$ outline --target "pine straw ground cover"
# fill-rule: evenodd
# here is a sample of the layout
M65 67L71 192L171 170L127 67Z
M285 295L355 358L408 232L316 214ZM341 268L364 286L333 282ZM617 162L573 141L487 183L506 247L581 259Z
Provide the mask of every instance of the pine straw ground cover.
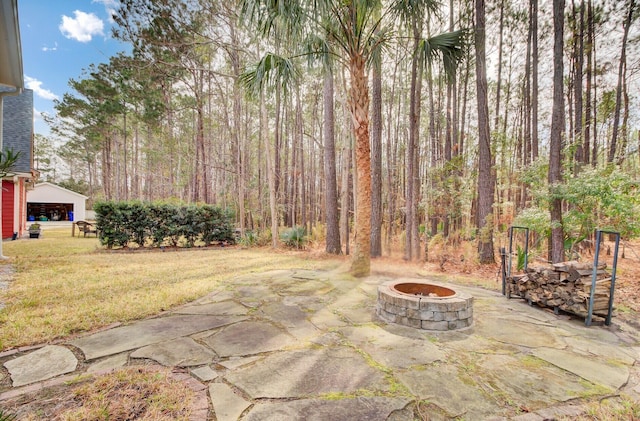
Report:
M117 421L131 420L174 421L189 420L195 392L187 387L166 368L154 366L138 366L123 369L94 378L88 376L70 384L66 384L33 393L26 394L5 404L6 411L22 421L48 421L52 420L67 421L106 420Z

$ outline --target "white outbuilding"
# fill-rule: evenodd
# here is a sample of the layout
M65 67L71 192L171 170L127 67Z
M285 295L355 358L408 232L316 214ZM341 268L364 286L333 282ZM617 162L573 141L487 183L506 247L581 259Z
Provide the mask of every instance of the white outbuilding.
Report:
M43 221L77 221L86 219L86 201L88 197L48 182L43 182L35 185L34 189L27 192L27 220L32 221L36 220Z

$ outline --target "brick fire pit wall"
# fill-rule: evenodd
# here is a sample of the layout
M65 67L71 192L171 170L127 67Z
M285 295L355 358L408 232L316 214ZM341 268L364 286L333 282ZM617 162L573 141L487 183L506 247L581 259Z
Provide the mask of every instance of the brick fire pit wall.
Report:
M465 328L471 326L473 321L473 297L468 294L454 290L450 287L417 281L400 281L396 280L383 283L378 288L378 297L376 311L377 315L384 321L403 325L415 328L428 330L445 331Z

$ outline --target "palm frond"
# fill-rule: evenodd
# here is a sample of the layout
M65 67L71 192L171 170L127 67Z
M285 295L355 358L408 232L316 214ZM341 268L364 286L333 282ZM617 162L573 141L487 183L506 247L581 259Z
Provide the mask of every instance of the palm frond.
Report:
M324 68L330 68L332 64L333 51L330 44L326 38L317 34L311 34L305 38L302 43L302 54L306 56L308 61L308 65L311 66L316 62L321 62Z
M466 30L458 30L456 31L443 33L429 38L425 38L419 41L417 54L419 54L424 61L425 65L429 65L438 58L441 58L446 75L449 79L454 76L458 65L464 56L465 48L465 40Z
M440 14L440 2L436 0L396 0L390 5L389 9L394 17L400 18L404 22L408 22L417 17L418 18L428 16L434 16L438 17Z
M240 10L239 17L242 22L255 25L259 32L266 36L279 36L279 34L285 34L289 36L295 36L299 31L304 29L304 20L308 18L306 10L305 2L293 0L242 0L240 4Z
M290 58L281 56L273 53L267 53L262 57L258 63L245 70L240 76L240 83L251 95L256 96L265 88L281 88L286 92L289 86L298 79L298 71Z

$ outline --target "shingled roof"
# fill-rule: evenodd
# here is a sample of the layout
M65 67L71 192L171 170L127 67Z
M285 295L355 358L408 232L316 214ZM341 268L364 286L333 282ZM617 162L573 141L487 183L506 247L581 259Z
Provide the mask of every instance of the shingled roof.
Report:
M20 95L14 96L5 96L3 107L3 120L2 143L4 152L10 149L16 152L20 152L19 158L12 172L19 173L30 173L32 168L32 149L33 127L33 90L25 89ZM0 91L4 90L0 87Z

